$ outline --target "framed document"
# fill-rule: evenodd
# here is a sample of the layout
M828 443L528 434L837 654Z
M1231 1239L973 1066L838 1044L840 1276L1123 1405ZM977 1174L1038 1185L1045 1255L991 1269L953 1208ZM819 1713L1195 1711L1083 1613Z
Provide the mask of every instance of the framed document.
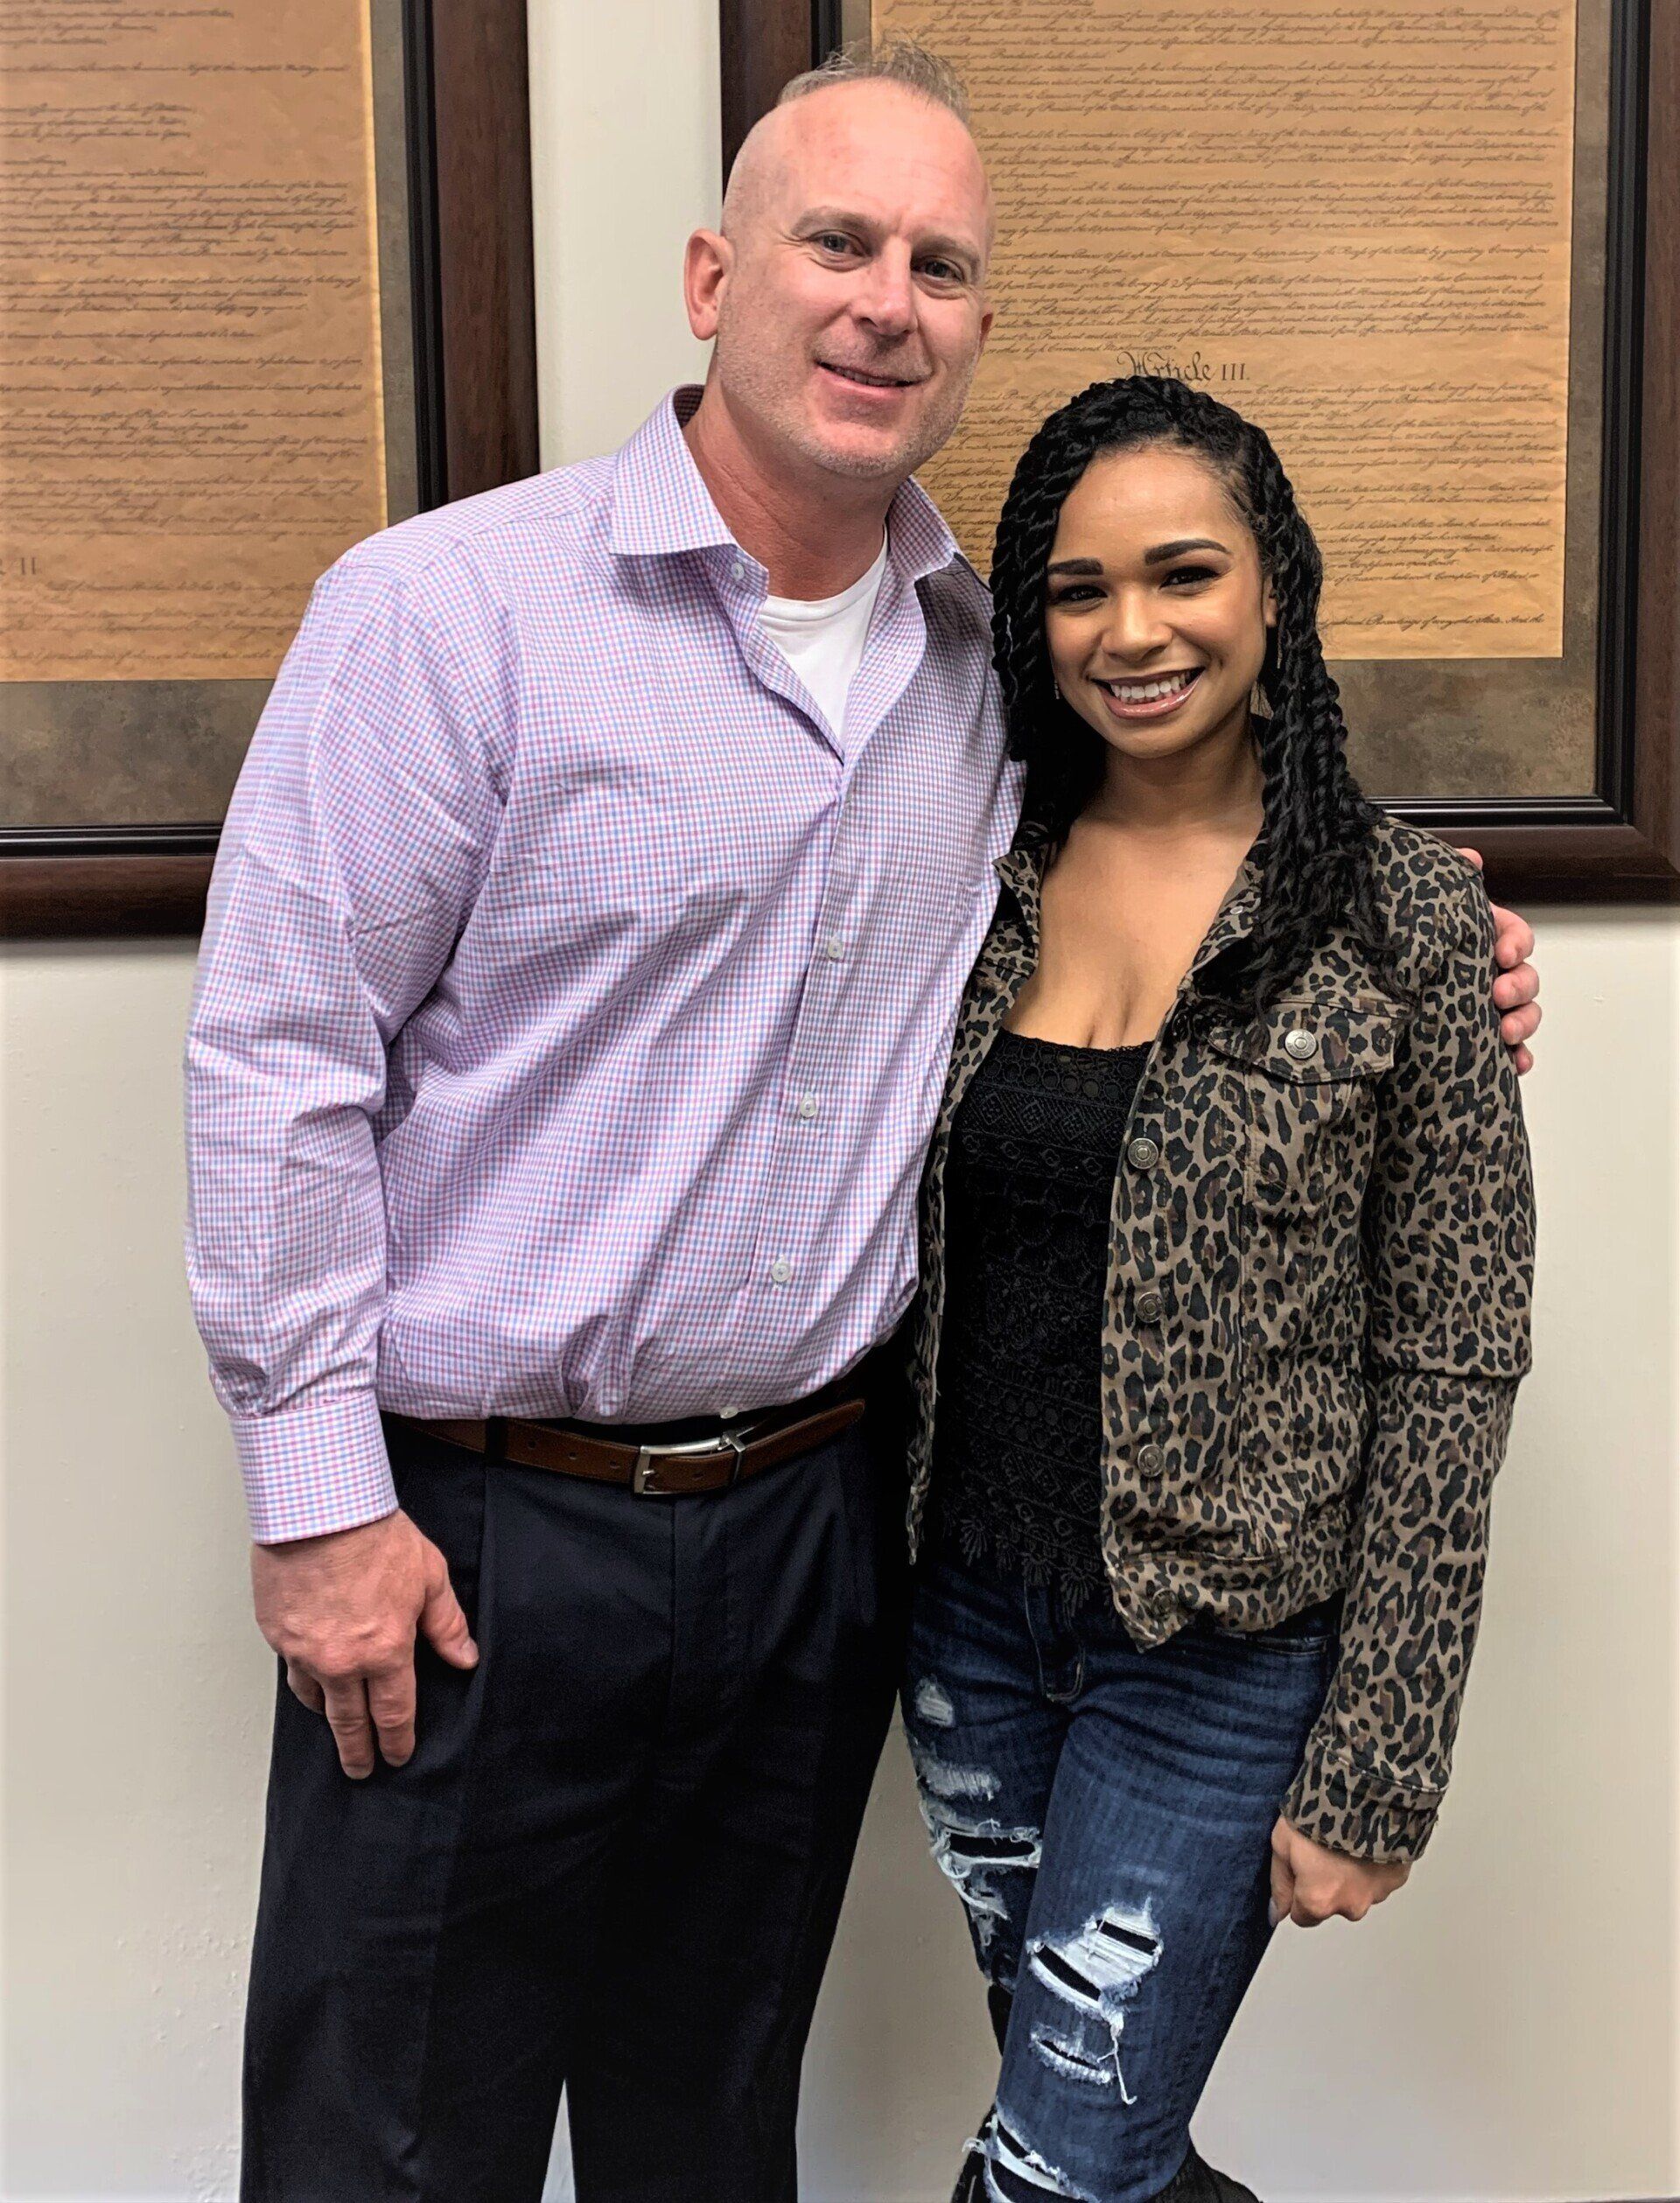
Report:
M0 0L0 97L10 141L0 233L0 915L12 934L195 928L226 803L259 712L318 574L361 536L423 509L530 473L538 465L524 0L216 0L216 5L102 10Z
M1680 898L1680 399L1675 283L1680 262L1680 8L1639 0L1493 0L1477 8L1373 0L1128 0L1124 7L1051 0L856 0L844 28L916 37L955 64L966 81L998 202L997 319L961 429L921 476L982 571L1014 458L1044 415L1090 381L1136 372L1176 374L1223 398L1269 430L1326 554L1325 633L1363 785L1393 811L1484 850L1494 884L1519 895L1659 899ZM841 26L804 0L723 0L725 157L776 88Z

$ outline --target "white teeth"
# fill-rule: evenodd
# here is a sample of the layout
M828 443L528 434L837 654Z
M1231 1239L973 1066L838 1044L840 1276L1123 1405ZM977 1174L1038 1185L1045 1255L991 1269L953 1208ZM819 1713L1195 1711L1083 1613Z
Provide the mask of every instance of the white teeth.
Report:
M1152 701L1181 691L1195 676L1193 670L1180 675L1146 682L1107 682L1099 683L1123 702L1134 703Z

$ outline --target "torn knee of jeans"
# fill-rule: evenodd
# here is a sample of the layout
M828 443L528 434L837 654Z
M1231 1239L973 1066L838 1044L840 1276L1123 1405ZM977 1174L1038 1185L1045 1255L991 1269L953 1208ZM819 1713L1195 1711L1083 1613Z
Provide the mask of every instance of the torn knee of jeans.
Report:
M963 1798L984 1801L994 1797L998 1787L998 1778L987 1768L955 1763L941 1756L930 1746L913 1738L909 1743L918 1782L923 1793L944 1801Z
M1074 2203L1096 2203L1089 2193L1057 2169L1048 2158L1030 2145L1011 2117L995 2108L974 2145L982 2158L988 2203L1043 2203L1046 2198L1074 2199Z
M920 1677L914 1687L912 1702L914 1714L930 1727L948 1728L955 1723L955 1708L948 1693L935 1675L929 1674Z
M1036 1871L1041 1860L1042 1844L1040 1831L1028 1828L1010 1828L995 1820L966 1815L944 1799L923 1788L920 1803L935 1861L952 1884L964 1905L983 1959L990 1951L1000 1923L1010 1917L1004 1885L1010 1873Z
M1158 1963L1163 1942L1152 1909L1146 1902L1142 1907L1109 1906L1069 1935L1040 1937L1026 1952L1029 1971L1056 1998L1057 2013L1032 2028L1031 2040L1033 2053L1064 2079L1096 2088L1115 2088L1128 2105L1135 2101L1125 2084L1121 2047L1127 2012L1143 1982Z

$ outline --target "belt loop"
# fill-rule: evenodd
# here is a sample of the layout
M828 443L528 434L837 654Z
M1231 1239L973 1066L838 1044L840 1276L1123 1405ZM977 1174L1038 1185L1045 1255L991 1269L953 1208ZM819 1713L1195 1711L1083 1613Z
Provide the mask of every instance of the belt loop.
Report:
M486 1460L500 1462L506 1459L508 1417L492 1415L485 1419L485 1448Z

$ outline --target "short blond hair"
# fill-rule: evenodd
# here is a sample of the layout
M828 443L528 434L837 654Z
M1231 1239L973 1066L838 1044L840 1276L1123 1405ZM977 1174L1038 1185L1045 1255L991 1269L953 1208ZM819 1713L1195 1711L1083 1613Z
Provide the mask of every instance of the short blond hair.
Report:
M782 87L776 102L779 107L837 84L878 81L894 83L950 111L966 128L972 125L967 89L956 68L914 38L892 36L878 40L861 38L837 48L818 66L798 74Z

